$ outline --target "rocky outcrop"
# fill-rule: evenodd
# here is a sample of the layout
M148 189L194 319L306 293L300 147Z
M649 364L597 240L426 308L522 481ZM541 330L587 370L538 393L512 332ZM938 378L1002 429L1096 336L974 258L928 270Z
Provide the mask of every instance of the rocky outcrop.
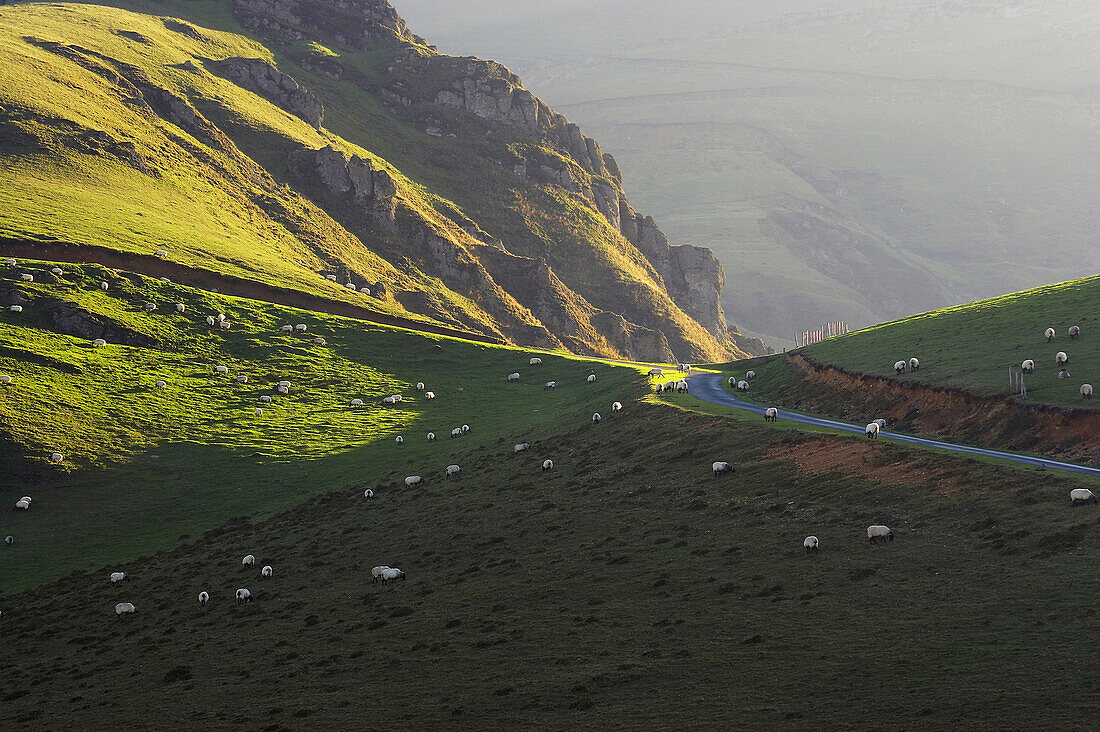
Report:
M283 109L302 119L318 130L322 129L323 107L321 101L299 84L290 76L281 72L271 64L261 59L233 57L222 60L206 60L204 66L208 69L222 76L232 82L267 99Z
M101 338L110 343L132 346L148 347L155 344L155 339L135 331L98 314L93 314L75 303L54 301L39 303L46 306L46 312L52 327L61 333L89 340Z
M292 154L288 162L292 175L306 182L315 181L329 194L347 199L359 209L367 211L372 219L388 230L394 230L396 217L394 200L397 190L395 182L388 172L357 155L350 156L330 146L318 150L302 149Z
M390 4L384 0L329 0L325 2L306 0L232 0L231 5L235 16L244 27L264 37L295 41L325 37L333 39L342 46L362 50L373 40L392 38L421 43L423 41L410 33L405 23Z

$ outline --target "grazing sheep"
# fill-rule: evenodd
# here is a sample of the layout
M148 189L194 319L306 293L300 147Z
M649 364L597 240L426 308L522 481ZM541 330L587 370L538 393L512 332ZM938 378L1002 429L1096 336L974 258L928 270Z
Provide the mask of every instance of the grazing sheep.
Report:
M32 274L30 274L25 273L21 275L21 280L27 282L33 282L34 279Z
M598 412L593 414L592 419L592 423L595 424L599 424L601 420L601 416Z
M13 544L14 540L13 536L9 535L8 534L5 538L5 545L9 546Z
M364 497L368 499L373 499L374 495L374 491L370 489L366 489L364 492Z
M208 326L214 326L216 321L214 317L212 316L207 316L205 320Z
M773 422L777 421L778 417L778 409L773 407L765 409L764 417L766 422Z
M11 266L13 266L17 264L17 260L13 258L9 258L5 260L5 264Z
M9 308L10 312L21 313L23 309L22 306L18 305L11 305Z
M655 367L656 368L651 368L648 372L648 376L664 376L664 369Z
M62 453L58 452L53 452L50 456L50 462L55 463L59 463L63 461L64 457Z
M326 275L326 279L333 282L337 282L338 279L336 275L333 275L329 274L331 275Z
M30 506L30 502L29 502L24 499L21 499L14 504L16 509L21 510L29 510Z
M436 436L434 432L431 432L427 433L427 440L430 441L434 441L436 440Z
M451 430L450 436L453 438L456 437L461 437L463 433L461 427L459 427Z
M204 608L209 600L209 594L205 591L200 591L198 598L201 607Z
M166 258L168 254L166 250L161 249L155 251L155 255L154 256L161 258Z
M394 403L399 403L403 401L403 396L399 394L392 395L392 397L394 401Z
M804 540L803 545L806 550L807 554L811 553L815 554L818 552L819 544L819 539L815 536L811 535L806 537Z
M1086 383L1081 385L1080 392L1083 398L1087 399L1092 397L1093 392L1093 388L1091 384Z
M748 381L742 380L738 382L736 387L739 392L746 392L749 390L749 386ZM685 391L686 389L686 381L685 383Z
M350 407L362 407L364 404L363 400L358 398L350 400Z
M227 330L231 329L232 323L226 320L227 321L220 321L219 324L220 329Z
M1070 495L1071 501L1073 506L1083 505L1090 503L1096 503L1100 502L1094 494L1089 489L1083 488L1079 488L1071 490Z
M318 337L312 339L311 343L318 345L323 346L327 345L327 341L324 338Z
M613 414L622 410L622 404L616 400L612 405L611 409Z
M265 565L261 571L261 576L264 578L269 578L273 576L273 568L269 565Z
M259 397L260 403L269 404L273 403L273 398L269 395L263 395Z
M286 380L282 380L282 381L277 382L277 386L284 387L288 389L291 388L292 384L291 382Z
M387 565L374 566L371 570L372 578L372 584L376 584L381 577L384 571L385 571L391 568Z
M445 472L446 476L449 477L458 474L461 470L460 466L456 464L453 464L446 467Z
M870 542L875 543L879 540L886 541L888 540L892 542L894 538L892 531L887 526L881 525L872 525L867 527L867 535Z
M528 450L530 448L530 444L526 442L514 445L514 453L517 453Z
M236 382L239 383L243 384L248 383L249 379L250 378L246 375L240 375L236 378Z
M894 368L896 375L904 374L907 362L899 360L894 363Z
M254 409L254 413L256 417L262 417L264 412L262 408L258 407Z
M1048 327L1044 334L1047 342L1051 342L1055 340L1056 334L1055 330L1051 327Z
M594 383L598 380L595 374L589 374L587 378L587 383Z
M247 554L242 560L242 566L253 567L255 562L255 557L251 554Z
M1080 334L1080 330L1079 326L1071 326L1068 330L1068 334L1071 340L1076 340Z
M463 433L469 433L471 430L470 426L467 424L463 424L461 427Z
M345 287L353 292L357 290L357 288L354 283L348 282L349 283L345 283Z
M716 477L722 474L733 472L733 467L727 462L723 461L713 462L712 467L713 475Z
M0 384L10 384L13 380L11 376L3 373L0 377Z
M185 313L186 311L186 305L182 303L176 303L175 306L176 311L180 313Z
M155 387L158 389L165 389L167 386L167 382L163 380L157 380L155 383Z
M434 399L435 399L436 396L433 391L426 391L425 394L425 399L429 400Z
M215 319L219 322L223 322L227 320L227 316L223 313L218 313Z
M387 581L405 580L406 576L405 572L397 568L386 568L381 574L382 584L385 585Z
M909 359L909 367L911 371L918 371L920 366L920 361L914 357Z
M103 280L100 284L100 288L106 292L109 288L109 283Z
M535 366L542 365L542 359L537 357L532 357L529 362L529 365Z
M1032 374L1034 371L1035 365L1033 360L1028 359L1021 362L1021 372L1028 374Z
M370 289L367 287L361 287L359 290L360 293L370 295L371 293Z
M127 602L120 602L115 605L116 616L120 616L124 614L133 614L137 611L133 603Z
M746 379L751 380L755 378L756 374L756 372L752 370L746 372Z
M879 425L880 429L885 428L886 424L886 420L881 418L877 418L879 419L872 420L872 423Z
M872 423L867 424L865 429L865 433L868 438L873 439L878 437L880 430L880 425L874 422L870 422Z
M678 381L672 380L665 383L664 388L665 392L672 392L676 390L677 382Z
M544 390L552 389L556 388L556 382L554 381L549 381L544 384Z
M542 471L552 470L554 466L552 459L545 459L542 464Z
M59 267L55 267L50 270L51 274L57 275L61 275L63 274L63 270Z
M165 277L161 277L160 279L159 277L159 281L165 283L170 283L170 282L169 278Z
M395 439L396 444L403 444L404 441L403 436L398 435Z
M307 325L305 324L296 324L293 329L297 332L303 332L307 331Z
M99 338L100 339L95 339L93 342L93 346L96 347L102 347L106 345L107 344L106 340Z
M385 405L393 405L395 402L392 396L387 396L382 399L382 404Z
M517 381L520 379L520 372L515 372L508 374L507 379L508 382Z
M238 605L252 602L253 600L251 592L245 588L239 588L235 594L235 598Z
M664 384L662 383L657 383L655 387L655 392L659 394L664 392Z
M290 324L285 324L280 327L280 331L283 332L293 332L294 330L294 326Z
M145 310L149 311L153 311L157 309L157 305L152 302L146 302L143 306Z
M1070 378L1071 374L1067 370L1063 368L1058 372L1057 377L1059 379L1065 379Z
M731 376L728 380L728 386L732 388L736 386L737 381L736 377Z
M281 395L289 395L289 387L280 385L276 387L277 394L278 393Z
M110 575L110 580L113 585L117 584L120 582L126 581L128 582L130 578L123 572L112 572Z
M1064 352L1060 351L1055 355L1057 365L1062 366L1068 363L1068 355Z
M688 382L685 380L681 380L676 383L676 391L679 393L686 393L688 390ZM747 383L746 386L747 389Z
M405 478L404 483L407 487L420 484L423 482L423 478L420 476L409 476Z
M418 382L416 385L416 389L421 391L425 389L425 385L424 382Z

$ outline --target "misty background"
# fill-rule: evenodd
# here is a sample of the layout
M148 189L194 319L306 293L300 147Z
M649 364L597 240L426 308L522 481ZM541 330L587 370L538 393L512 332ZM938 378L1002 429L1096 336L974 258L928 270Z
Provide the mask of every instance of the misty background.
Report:
M913 313L1100 271L1100 119L1100 4L1093 0L953 2L909 0L666 0L658 2L631 0L391 0L410 28L446 53L496 59L521 76L527 87L594 137L618 159L632 203L655 218L674 243L708 246L720 257L727 275L723 304L730 322L781 347L797 332L836 319L857 327Z

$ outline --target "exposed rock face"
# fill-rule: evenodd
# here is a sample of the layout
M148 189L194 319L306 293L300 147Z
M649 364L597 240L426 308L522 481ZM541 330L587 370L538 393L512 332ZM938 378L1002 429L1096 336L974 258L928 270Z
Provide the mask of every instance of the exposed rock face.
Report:
M254 32L287 40L301 40L328 36L346 47L362 49L373 39L395 38L416 42L421 41L411 34L404 22L388 2L376 0L328 0L321 2L306 0L231 0L235 15L245 27Z
M101 338L110 343L146 347L153 345L155 341L151 338L101 316L93 314L76 304L69 302L54 302L47 311L52 326L62 333L90 340Z
M302 119L318 130L322 128L323 106L320 100L301 86L291 77L283 73L267 62L260 59L230 58L219 61L206 61L205 66L240 86L266 98L287 111Z
M304 181L315 180L330 194L340 197L349 197L357 208L369 210L371 217L386 229L393 230L395 225L395 205L396 185L389 173L372 165L370 161L357 156L350 157L330 146L317 150L300 150L293 153L289 161L292 172Z

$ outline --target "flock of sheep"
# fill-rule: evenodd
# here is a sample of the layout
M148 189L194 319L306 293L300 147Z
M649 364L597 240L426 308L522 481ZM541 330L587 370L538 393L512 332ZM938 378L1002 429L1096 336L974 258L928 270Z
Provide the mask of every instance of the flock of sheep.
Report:
M1068 379L1071 375L1066 367L1070 361L1067 353L1059 350L1055 355L1056 365L1059 369L1057 379ZM1025 374L1033 374L1035 370L1035 363L1033 359L1026 359L1021 364L1021 372ZM1090 399L1093 394L1093 385L1084 382L1079 389L1082 399ZM1071 341L1076 341L1080 336L1080 326L1075 325L1068 328L1067 335ZM1056 340L1056 332L1053 327L1048 327L1043 334L1048 344Z

